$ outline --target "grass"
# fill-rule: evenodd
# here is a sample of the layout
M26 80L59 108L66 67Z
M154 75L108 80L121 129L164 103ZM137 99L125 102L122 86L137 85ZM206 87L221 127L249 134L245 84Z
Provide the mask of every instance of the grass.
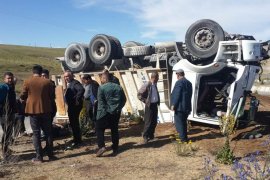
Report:
M20 93L22 86L24 80L28 78L32 74L31 69L34 64L38 64L49 70L51 74L61 74L62 72L61 68L60 63L55 60L55 57L64 56L65 49L61 48L52 48L32 47L24 46L8 45L4 45L0 44L0 75L2 76L6 71L10 71L14 73L18 80L16 87L16 93ZM0 82L2 82L3 78L4 77L0 78Z

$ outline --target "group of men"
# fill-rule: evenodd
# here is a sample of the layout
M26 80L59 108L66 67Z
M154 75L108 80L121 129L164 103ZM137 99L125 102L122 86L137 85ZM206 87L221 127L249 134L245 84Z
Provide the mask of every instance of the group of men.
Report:
M46 148L47 154L51 159L54 158L52 149L53 145L51 133L52 123L52 119L56 112L56 107L54 99L55 97L54 83L48 79L49 75L49 71L45 69L38 65L37 65L32 68L33 76L25 81L22 90L22 92L17 100L15 90L16 81L13 72L8 72L4 73L4 84L0 85L2 86L1 93L2 99L0 103L0 118L3 131L2 140L2 152L3 160L6 161L11 154L11 150L9 149L9 145L13 142L14 136L18 135L17 131L21 132L22 134L25 129L24 126L24 115L26 114L30 116L30 121L31 127L33 131L33 142L36 152L36 158L31 159L34 162L38 162L42 159L43 155L43 150L41 146L41 141L40 137L42 128L46 138ZM19 126L14 125L19 123ZM43 74L43 77L40 76Z
M105 141L104 137L105 129L110 128L111 130L113 155L116 155L118 152L119 138L118 128L118 124L120 117L121 111L125 104L126 98L123 90L119 83L119 80L111 74L110 74L108 70L104 70L101 76L101 86L87 74L83 75L82 78L83 86L79 81L75 79L73 73L67 70L64 74L64 78L67 84L67 87L65 93L65 100L68 106L68 115L73 134L73 142L72 146L80 145L82 141L81 137L81 133L79 121L79 117L84 101L86 109L86 115L92 122L95 133L97 137L97 141L99 149L97 152L96 156L99 157L106 151L105 145Z
M73 135L72 147L79 146L82 142L82 138L80 126L79 117L84 102L86 109L86 113L89 122L91 119L97 138L98 150L95 156L100 157L106 151L104 133L107 128L111 129L113 155L118 154L119 138L118 125L122 109L126 102L126 96L117 78L111 74L105 69L101 75L101 85L92 79L90 75L86 74L81 76L82 84L76 79L71 71L64 71L64 78L67 84L64 96L65 101L68 106L68 116ZM30 124L33 131L33 143L36 153L36 157L32 159L32 163L42 163L44 154L48 155L49 160L56 160L53 151L52 122L56 113L55 94L55 83L49 79L49 71L44 69L39 64L32 67L33 76L24 81L22 91L19 97L19 102L25 104L24 113L30 117ZM184 70L180 69L175 72L178 79L171 94L171 108L175 113L175 125L180 137L181 141L187 141L187 117L191 110L191 105L192 85L185 77ZM152 72L150 81L144 84L138 91L138 99L145 103L145 112L144 119L145 123L143 131L143 144L147 144L150 141L155 139L154 135L158 117L158 107L160 103L160 99L157 84L159 77L158 72ZM11 72L4 73L4 81L7 87L7 97L5 102L0 107L0 112L1 124L4 132L2 140L2 147L3 157L5 158L11 153L8 153L10 141L9 139L12 135L12 129L14 125L14 115L18 110L16 103L14 76ZM43 131L46 142L46 147L42 149L41 142L41 130ZM8 105L9 109L5 109Z

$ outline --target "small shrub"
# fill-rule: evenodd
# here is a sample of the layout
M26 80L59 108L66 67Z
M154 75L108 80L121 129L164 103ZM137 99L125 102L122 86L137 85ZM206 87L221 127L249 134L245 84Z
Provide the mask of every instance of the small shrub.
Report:
M92 128L91 122L89 122L89 120L86 115L86 108L84 103L83 106L83 107L80 113L79 118L80 126L81 130L81 134L83 135L87 135L90 131Z
M216 156L216 161L220 163L227 164L232 164L235 158L233 152L230 147L230 135L234 133L236 129L236 119L233 114L228 116L222 116L220 120L220 129L225 138L225 143L221 150L219 150Z
M219 123L220 125L220 130L222 134L226 137L228 137L233 134L235 133L236 129L236 120L235 116L231 114L232 115L226 116L227 115L221 116Z
M232 150L230 148L229 141L227 141L220 151L219 150L216 156L216 161L223 164L232 164L234 161L235 157Z
M143 118L142 120L142 117L136 114L132 114L130 117L130 120L133 121L137 122L138 123L142 122Z
M178 156L189 156L194 155L197 150L199 149L198 146L193 143L192 142L192 141L187 142L183 142L177 137L179 137L177 133L175 136L171 136L170 139L171 137L173 144L174 142L175 151Z
M143 122L143 118L141 116L134 113L135 114L131 114L125 115L124 119L130 123L135 124L139 124Z

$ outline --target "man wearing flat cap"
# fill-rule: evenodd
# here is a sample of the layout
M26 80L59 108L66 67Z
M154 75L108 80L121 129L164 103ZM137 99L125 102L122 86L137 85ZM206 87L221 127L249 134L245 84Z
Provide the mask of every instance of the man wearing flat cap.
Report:
M171 110L174 111L174 115L175 125L176 129L179 134L179 137L183 143L188 141L187 134L187 118L191 111L191 105L192 89L192 85L190 81L189 81L185 78L185 74L183 69L179 69L175 71L178 80L176 82L173 90L171 96Z
M160 99L158 90L157 85L158 79L159 81L159 76L158 72L152 72L150 81L142 85L137 94L139 100L145 103L145 107L144 122L145 122L143 132L143 140L142 144L147 144L150 140L155 140L154 136L156 125L157 127L158 111L158 107L160 104Z

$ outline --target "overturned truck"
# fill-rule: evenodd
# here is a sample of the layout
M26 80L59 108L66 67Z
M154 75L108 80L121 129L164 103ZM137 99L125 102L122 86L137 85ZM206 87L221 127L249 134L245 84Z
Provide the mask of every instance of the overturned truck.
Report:
M157 85L160 93L161 103L159 108L158 119L159 122L173 122L173 114L170 110L170 94L176 80L172 70L180 68L185 70L186 78L190 80L193 86L192 105L192 111L188 118L190 120L219 125L219 116L223 114L233 113L236 117L241 117L246 99L250 96L254 100L250 90L256 78L261 70L260 62L269 58L270 52L270 46L268 41L262 43L255 40L253 36L226 33L219 24L209 19L205 19L194 22L188 29L185 36L185 42L162 42L151 45L144 45L138 42L132 41L127 42L122 45L118 39L112 36L103 34L99 34L93 37L88 45L77 43L72 43L66 48L64 58L59 58L63 71L68 70L76 73L76 78L80 80L80 75L85 74L90 74L96 81L100 82L99 76L104 68L108 69L117 77L118 77L127 97L127 102L123 110L123 114L135 114L142 115L144 106L137 98L137 92L141 85L149 79L151 72L158 71L160 76L159 81ZM58 108L57 119L63 119L67 118L62 93L66 86L62 76L53 76L57 84L57 104Z

